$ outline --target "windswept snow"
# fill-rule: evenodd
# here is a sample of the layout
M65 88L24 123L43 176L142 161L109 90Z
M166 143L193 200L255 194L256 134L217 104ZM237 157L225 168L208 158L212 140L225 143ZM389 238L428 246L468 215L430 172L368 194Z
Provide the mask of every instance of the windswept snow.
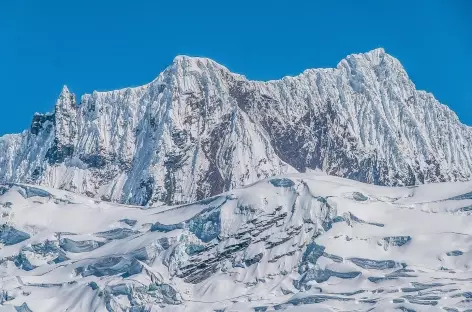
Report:
M192 204L146 208L114 204L55 189L21 184L10 184L0 187L1 226L0 231L0 311L272 311L464 311L472 308L472 251L470 247L472 238L472 182L430 184L414 187L381 187L321 174L290 174L267 179L241 189L236 189Z

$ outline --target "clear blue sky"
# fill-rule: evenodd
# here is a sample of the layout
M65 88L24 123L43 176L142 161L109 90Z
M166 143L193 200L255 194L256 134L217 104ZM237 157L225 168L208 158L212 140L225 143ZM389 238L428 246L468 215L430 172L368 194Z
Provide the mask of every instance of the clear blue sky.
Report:
M307 68L336 66L340 59L351 53L364 52L377 47L384 47L387 52L399 58L418 87L434 93L438 99L455 110L463 122L472 126L472 1L458 0L326 1L284 1L240 0L236 1L74 0L0 0L0 104L1 112L0 133L17 132L29 126L33 113L51 111L63 84L67 84L71 91L79 95L97 90L106 90L143 84L153 79L179 54L209 57L223 64L233 71L244 74L249 78L262 80L279 78L285 75L294 75Z

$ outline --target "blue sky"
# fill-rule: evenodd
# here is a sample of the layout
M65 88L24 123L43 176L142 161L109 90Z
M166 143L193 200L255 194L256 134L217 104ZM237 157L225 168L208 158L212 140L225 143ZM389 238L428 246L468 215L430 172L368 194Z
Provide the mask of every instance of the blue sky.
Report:
M143 84L153 79L179 54L209 57L252 79L266 80L299 73L307 68L322 67L333 67L347 54L367 51L377 47L383 47L402 62L417 87L434 93L438 99L456 111L463 122L472 126L472 1L465 0L327 1L286 1L242 0L236 1L68 0L0 0L0 106L2 114L0 134L20 131L30 126L33 113L51 111L63 84L67 84L71 91L79 95L97 90L107 90Z

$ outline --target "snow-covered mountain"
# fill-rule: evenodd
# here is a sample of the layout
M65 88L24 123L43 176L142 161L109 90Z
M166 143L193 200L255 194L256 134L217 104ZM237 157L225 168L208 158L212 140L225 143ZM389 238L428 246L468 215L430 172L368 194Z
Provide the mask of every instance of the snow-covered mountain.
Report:
M321 170L330 174L380 185L413 185L427 182L469 180L472 174L472 129L460 123L456 115L426 92L416 90L400 62L379 48L364 54L350 55L333 69L310 69L297 76L267 82L251 81L208 59L180 56L152 82L141 87L83 95L79 102L65 86L52 113L35 115L30 129L20 134L6 135L0 138L0 181L29 183L67 190L101 199L128 204L146 205L186 203L201 199L278 174Z
M472 248L472 182L454 182L399 188L375 186L337 177L308 173L275 177L192 204L151 208L136 207L103 202L65 191L30 185L11 184L0 187L0 311L97 311L274 311L464 311L472 309Z

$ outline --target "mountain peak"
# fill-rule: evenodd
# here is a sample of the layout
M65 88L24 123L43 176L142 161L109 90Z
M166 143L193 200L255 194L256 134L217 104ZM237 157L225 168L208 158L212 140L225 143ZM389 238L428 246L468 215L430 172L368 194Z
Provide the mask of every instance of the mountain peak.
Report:
M371 62L375 62L380 60L387 56L390 57L394 57L387 53L386 53L384 48L377 48L375 49L361 53L356 53L348 55L346 58L350 58L354 57L359 58L364 58L370 60Z
M62 89L58 99L56 103L56 111L60 106L61 108L68 107L75 107L75 95L69 91L69 89L65 84Z
M231 72L226 67L213 60L209 58L203 57L198 57L183 55L179 55L174 58L171 67L176 68L180 68L186 71L201 72L207 70L222 70L226 72Z
M63 85L63 87L62 87L60 95L67 95L71 94L71 93L68 87L66 86L68 85Z
M472 129L464 126L433 97L417 90L398 61L380 48L361 54L351 54L341 61L339 67L331 70L313 70L290 79L273 80L269 82L251 81L232 73L223 66L207 58L180 55L155 81L152 87L142 87L95 93L77 106L73 95L65 86L55 106L54 141L38 135L33 141L5 140L0 149L8 151L0 161L0 181L32 182L67 189L112 201L144 205L183 203L215 195L227 190L252 183L262 178L287 172L320 170L330 174L382 185L411 185L443 181L464 180L472 178Z
M173 63L188 62L196 62L204 60L205 61L210 61L210 59L202 57L191 56L185 55L178 55L173 59Z
M384 48L382 47L378 47L380 48L376 48L364 53L364 54L368 55L377 56L383 56L385 54L389 54L387 53L386 53Z
M413 82L409 79L408 74L399 60L393 56L385 52L384 48L378 48L367 52L349 55L339 62L336 68L346 73L350 78L352 87L359 91L364 87L361 86L365 83L374 83L378 81L390 80L403 85L410 85L414 88Z
M193 66L197 67L202 65L213 64L217 64L216 62L208 58L183 55L177 55L173 60L173 65L186 66Z
M338 68L344 64L350 65L350 67L359 65L368 66L377 66L383 63L387 63L396 67L401 68L403 72L405 70L399 60L390 54L386 52L384 48L377 48L367 52L351 54L347 56L338 63Z

